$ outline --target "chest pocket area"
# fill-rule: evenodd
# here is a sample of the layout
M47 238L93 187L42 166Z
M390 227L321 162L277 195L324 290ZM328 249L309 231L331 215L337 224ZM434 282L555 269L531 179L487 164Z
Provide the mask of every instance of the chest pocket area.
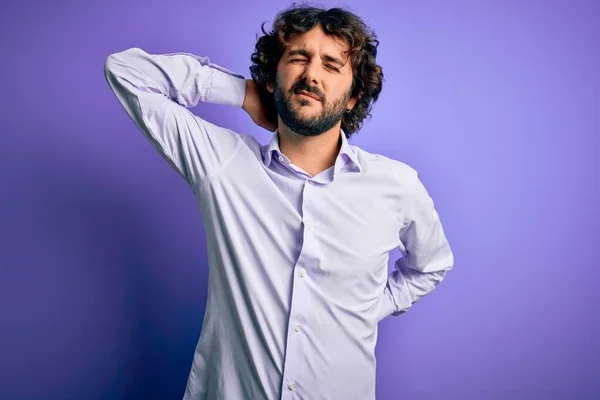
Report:
M321 256L316 266L316 272L336 279L347 280L374 280L381 276L382 272L387 276L387 268L390 251L398 246L398 216L393 212L387 212L380 210L371 212L354 210L350 207L346 208L340 206L335 213L324 215L314 225L313 231ZM374 204L373 208L379 206Z

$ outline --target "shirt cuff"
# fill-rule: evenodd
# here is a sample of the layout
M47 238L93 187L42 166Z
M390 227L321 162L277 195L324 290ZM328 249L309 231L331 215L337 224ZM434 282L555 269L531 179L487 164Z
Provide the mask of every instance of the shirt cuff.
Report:
M211 103L234 106L235 107L242 108L246 90L246 79L240 76L240 75L224 72L218 68L214 64L210 66L213 68L209 89L209 93L207 93L207 97Z

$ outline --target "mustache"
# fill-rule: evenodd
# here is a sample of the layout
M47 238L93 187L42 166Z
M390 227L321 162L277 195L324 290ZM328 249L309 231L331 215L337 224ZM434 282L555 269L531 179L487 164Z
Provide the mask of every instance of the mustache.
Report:
M315 96L322 102L324 97L318 88L309 86L305 81L299 81L292 86L291 90L293 93L297 93L301 91L309 93Z

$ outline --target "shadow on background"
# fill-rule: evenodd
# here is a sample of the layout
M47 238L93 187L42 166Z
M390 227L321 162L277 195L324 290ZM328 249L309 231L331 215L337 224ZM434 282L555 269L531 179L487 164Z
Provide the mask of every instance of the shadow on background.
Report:
M169 184L151 184L161 179L160 175L133 180L117 168L103 168L103 164L75 158L76 152L62 150L50 143L38 144L32 153L6 153L14 166L27 165L27 169L4 170L0 175L3 185L2 209L13 210L3 217L3 223L13 229L4 240L5 250L3 254L11 285L2 291L2 314L9 317L10 324L3 318L2 328L5 350L2 355L0 399L159 399L182 397L201 327L206 297L207 270L205 242L193 243L191 251L182 251L178 246L185 245L190 232L201 230L201 215L195 208L181 215L181 210L194 204L193 194L177 180L167 167L160 168ZM173 216L172 209L179 209L182 221ZM186 220L191 221L187 231L179 229Z

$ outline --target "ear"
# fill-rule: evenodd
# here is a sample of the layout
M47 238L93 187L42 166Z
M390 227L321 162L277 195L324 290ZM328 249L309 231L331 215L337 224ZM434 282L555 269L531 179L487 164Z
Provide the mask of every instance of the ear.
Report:
M273 86L271 82L267 83L266 86L267 90L271 93L273 93Z
M353 109L355 105L358 100L358 97L351 97L348 102L347 105L346 109Z

